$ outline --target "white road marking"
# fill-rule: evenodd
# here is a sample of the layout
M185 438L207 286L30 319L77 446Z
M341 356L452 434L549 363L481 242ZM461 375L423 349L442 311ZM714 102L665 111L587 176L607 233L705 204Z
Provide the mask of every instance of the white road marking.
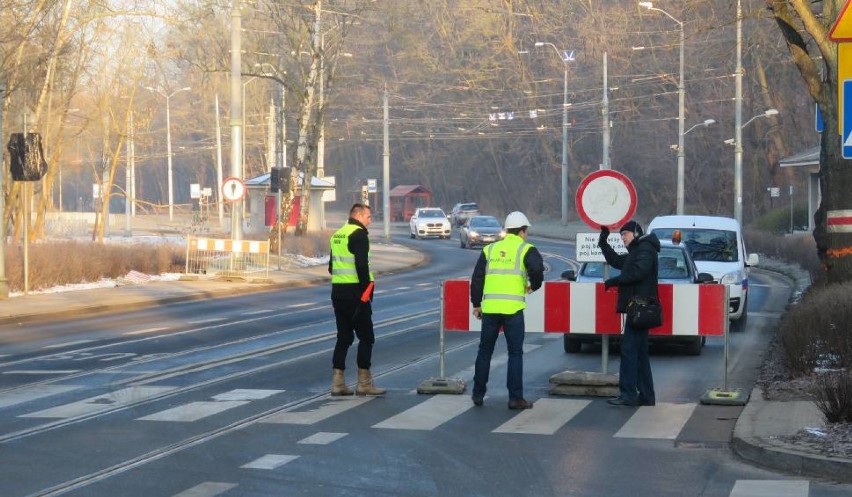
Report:
M259 310L240 313L244 316L249 316L269 313L276 312L276 310L272 309L261 309L263 310Z
M326 403L311 411L291 411L278 413L262 420L261 423L293 424L304 425L311 425L359 406L373 399L373 397L357 397L344 400L337 400Z
M92 342L94 340L79 340L57 344L45 346L41 349L51 349L60 348L78 345Z
M196 486L174 495L173 497L212 497L223 493L236 487L237 487L237 484L216 482L204 482Z
M0 408L3 408L31 401L50 396L67 392L81 388L80 386L66 385L36 385L22 390L10 392L0 396Z
M281 466L299 458L299 456L293 455L288 455L268 454L242 466L240 468L253 469L262 469L271 470Z
M26 418L67 418L86 415L108 410L139 402L151 397L154 397L175 389L177 387L163 386L137 386L119 390L102 395L63 405L19 416Z
M236 389L211 397L217 401L245 401L258 400L266 398L276 394L285 392L285 390L250 389Z
M138 330L123 333L124 336L132 336L153 333L161 331L168 329L165 327L152 327L154 328L149 328Z
M197 320L187 321L187 324L196 325L203 324L207 324L216 322L220 322L225 320L225 318L207 318L209 319L205 319Z
M1 373L4 374L10 374L33 375L48 375L67 374L71 374L79 372L81 370L11 370Z
M329 444L346 436L348 433L324 432L319 432L296 442L302 444L306 444L325 445Z
M198 401L179 406L136 419L143 421L193 422L222 412L249 403L248 401L224 401L214 402Z
M613 437L620 438L665 439L675 439L696 407L695 403L680 404L664 403L657 403L656 406L647 406L639 408Z
M807 497L809 493L809 482L805 480L737 480L730 494L730 497Z
M495 433L511 433L530 434L551 435L585 408L592 401L588 400L564 399L554 399L544 398L535 401L533 409L523 411L494 430Z
M469 397L464 395L442 395L433 397L411 408L374 425L373 428L390 429L431 430L463 413L472 407L472 403Z
M292 308L296 308L312 306L317 305L316 303L312 302L308 303L305 303L288 305L286 308L290 309Z

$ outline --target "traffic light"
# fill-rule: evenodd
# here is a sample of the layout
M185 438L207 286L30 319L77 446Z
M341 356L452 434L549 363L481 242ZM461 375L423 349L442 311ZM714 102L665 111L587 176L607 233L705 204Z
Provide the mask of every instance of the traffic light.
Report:
M275 167L270 170L270 192L276 193L279 191L285 192L289 190L290 167L278 168L280 167Z

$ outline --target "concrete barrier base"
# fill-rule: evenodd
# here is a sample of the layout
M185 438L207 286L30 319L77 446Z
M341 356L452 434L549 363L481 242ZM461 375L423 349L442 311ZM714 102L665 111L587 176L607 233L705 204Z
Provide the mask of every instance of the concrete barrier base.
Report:
M599 373L580 371L569 371L571 370L555 374L550 378L549 382L554 384L549 393L552 395L613 397L619 395L618 384L618 375L614 373Z

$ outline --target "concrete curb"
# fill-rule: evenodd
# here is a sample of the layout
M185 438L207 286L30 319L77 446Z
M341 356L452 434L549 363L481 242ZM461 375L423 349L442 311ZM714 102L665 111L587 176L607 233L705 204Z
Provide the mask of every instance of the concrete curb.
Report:
M824 425L822 415L813 403L808 401L778 402L764 401L761 388L755 387L749 400L735 425L731 446L733 453L741 459L755 465L796 475L825 478L830 480L848 483L852 482L852 459L827 456L804 452L798 447L780 440L783 435L791 435L806 426L820 427Z

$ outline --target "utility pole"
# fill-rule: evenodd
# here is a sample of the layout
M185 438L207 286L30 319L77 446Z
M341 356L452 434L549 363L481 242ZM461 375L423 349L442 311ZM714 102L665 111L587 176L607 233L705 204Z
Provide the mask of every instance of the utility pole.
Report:
M220 121L219 100L217 93L215 100L216 124L216 139L217 161L217 182L216 195L218 207L219 223L220 227L223 227L224 213L224 204L222 196L223 174L223 169L221 131Z
M610 121L609 116L608 77L607 52L603 53L603 86L602 109L602 141L603 143L601 169L611 169L610 160Z
M241 90L241 17L241 0L232 0L231 33L231 117L230 121L231 129L231 176L242 180L242 162L243 120L242 122L243 104ZM232 241L242 240L242 219L243 199L231 203L231 237Z
M390 169L389 136L389 96L386 83L385 86L383 104L383 203L383 220L385 240L385 244L390 244L390 199L389 194L390 188L389 167Z
M742 77L743 70L742 65L742 29L741 2L738 0L736 10L736 43L737 47L736 52L735 89L735 133L734 140L735 148L734 195L735 199L734 212L734 216L738 223L742 224L742 156L743 152L742 143Z
M126 156L125 193L125 237L132 237L131 216L131 192L130 194L131 182L132 144L133 140L133 116L131 110L128 114L127 132L128 138L126 145Z
M5 272L5 250L7 235L7 226L5 214L5 188L3 182L5 175L3 171L0 171L0 299L8 299L9 295L9 290ZM4 82L0 79L0 137L3 137L3 111L6 94L6 87ZM0 142L0 166L5 164L3 157L5 150L5 146Z

